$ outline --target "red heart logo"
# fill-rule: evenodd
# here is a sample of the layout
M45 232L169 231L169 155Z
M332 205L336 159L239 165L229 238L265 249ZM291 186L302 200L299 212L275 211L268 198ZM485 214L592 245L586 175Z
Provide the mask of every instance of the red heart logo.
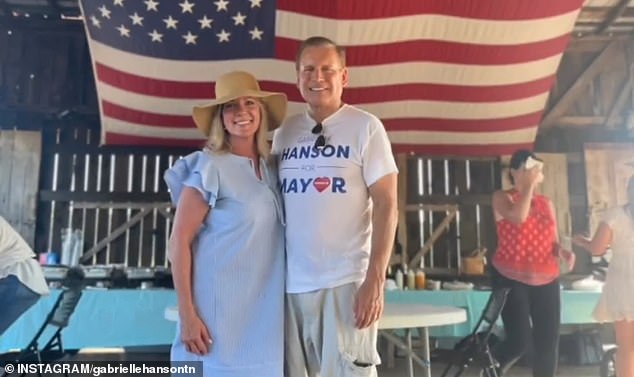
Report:
M327 177L318 177L320 178L316 178L313 182L314 187L316 188L318 192L322 192L329 187L331 182L329 178Z

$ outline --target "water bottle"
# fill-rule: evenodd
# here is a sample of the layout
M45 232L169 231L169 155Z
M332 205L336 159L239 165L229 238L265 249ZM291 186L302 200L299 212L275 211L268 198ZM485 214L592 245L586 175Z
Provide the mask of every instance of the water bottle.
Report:
M408 290L415 290L416 288L416 274L415 270L412 269L408 271L407 278L407 286Z
M395 275L395 279L397 287L399 290L403 290L404 286L404 276L402 270L399 268L398 268Z

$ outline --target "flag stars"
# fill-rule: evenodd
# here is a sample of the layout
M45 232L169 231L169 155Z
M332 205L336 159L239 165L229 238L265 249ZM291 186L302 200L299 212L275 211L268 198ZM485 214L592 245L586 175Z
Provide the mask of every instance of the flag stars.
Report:
M100 21L96 16L92 15L90 18L92 25L98 28L102 27L101 26Z
M162 42L162 40L163 34L157 32L155 29L150 33L147 34L151 37L151 41L154 42Z
M196 45L196 40L198 37L199 36L192 34L189 30L186 34L182 36L185 40L185 42L187 45L192 44Z
M157 12L158 12L158 8L159 2L152 0L147 0L143 2L146 4L146 11L150 11L151 10Z
M221 32L216 34L219 40L219 43L228 42L229 42L229 38L231 34L232 33L229 33L223 29L222 28Z
M188 13L193 14L193 8L195 4L193 3L191 3L187 0L186 0L183 2L178 4L180 5L182 14L183 13Z
M104 18L110 19L111 11L104 5L102 5L102 6L98 8L99 12L101 13L101 17Z
M228 9L227 7L229 3L227 0L219 0L214 2L214 3L217 7L217 12L220 12L221 10L228 11Z
M245 25L246 16L241 14L241 12L239 12L234 16L231 18L234 20L234 24L235 26L240 25Z
M137 12L133 13L135 14L129 16L129 17L132 21L132 24L135 25L143 26L143 20L144 18L139 16Z
M211 29L212 27L212 25L213 19L207 18L207 16L205 14L202 19L197 20L200 24L200 28L203 29L207 28Z
M114 5L124 7L124 1L126 0L114 0L113 3Z
M172 29L176 30L177 29L177 25L179 21L175 19L170 15L167 19L163 19L163 21L166 25L167 30L168 29Z
M261 29L260 31L256 25L252 30L248 31L251 35L251 40L262 40L262 36L263 32Z
M120 26L116 28L119 32L121 37L130 37L130 30L128 29L123 25Z
M251 4L250 5L251 8L255 8L256 7L261 8L261 4L262 0L249 0Z

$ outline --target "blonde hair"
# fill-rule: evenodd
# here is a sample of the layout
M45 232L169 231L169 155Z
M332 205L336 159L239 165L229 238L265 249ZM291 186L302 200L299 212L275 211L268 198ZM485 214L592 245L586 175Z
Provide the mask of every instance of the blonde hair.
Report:
M231 136L224 126L222 119L222 105L219 106L212 119L211 123L209 136L205 145L206 148L218 153L229 153L231 150L230 136ZM268 141L269 122L271 122L269 114L266 108L262 102L258 100L261 117L260 125L255 136L256 148L260 157L267 158L270 151L270 147Z

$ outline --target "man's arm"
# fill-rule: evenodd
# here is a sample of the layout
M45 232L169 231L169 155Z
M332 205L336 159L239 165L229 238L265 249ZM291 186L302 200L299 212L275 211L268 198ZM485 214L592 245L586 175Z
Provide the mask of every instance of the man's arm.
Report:
M384 304L384 289L385 275L391 254L398 217L397 200L397 173L390 173L377 181L369 187L370 194L373 204L371 250L369 265L365 280L360 287L355 298L354 310L357 328L364 328L370 325L380 318Z

